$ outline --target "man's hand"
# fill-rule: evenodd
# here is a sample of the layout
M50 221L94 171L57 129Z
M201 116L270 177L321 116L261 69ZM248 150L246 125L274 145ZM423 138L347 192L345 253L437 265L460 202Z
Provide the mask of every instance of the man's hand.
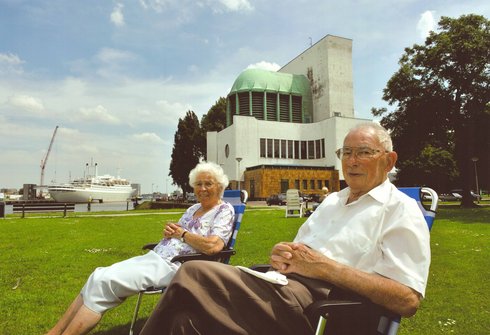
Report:
M281 242L273 247L270 258L271 266L282 273L296 273L307 277L318 278L320 272L333 261L316 251L301 243Z

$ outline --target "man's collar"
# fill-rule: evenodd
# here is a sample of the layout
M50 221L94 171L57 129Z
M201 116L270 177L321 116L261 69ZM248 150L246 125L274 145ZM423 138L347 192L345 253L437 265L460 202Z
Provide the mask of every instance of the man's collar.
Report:
M371 190L367 193L377 201L381 203L384 203L388 201L390 193L389 191L391 187L391 183L387 177L386 180L381 184Z
M388 177L383 183L370 190L370 191L359 198L360 200L364 197L369 195L370 196L377 201L381 203L386 203L384 202L388 201L390 192L389 191L391 187L391 183ZM350 188L347 188L342 190L339 194L340 197L345 199L346 202L349 196Z

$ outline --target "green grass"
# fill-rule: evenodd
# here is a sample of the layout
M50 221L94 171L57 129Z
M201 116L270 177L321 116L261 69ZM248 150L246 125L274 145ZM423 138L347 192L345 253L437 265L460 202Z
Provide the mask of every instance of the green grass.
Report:
M89 216L71 215L67 217L41 218L37 217L0 219L0 330L0 335L42 334L53 325L76 295L93 269L142 253L140 249L144 243L159 240L164 222L177 220L181 214L161 214L169 211L160 211L154 214L138 216ZM490 207L474 209L461 209L457 207L442 207L439 212L431 234L432 254L432 264L426 298L416 316L403 320L399 334L487 334L490 327L490 296L487 283L490 276ZM236 246L237 255L232 258L232 264L249 265L268 262L269 249L279 241L291 240L305 218L284 218L284 210L253 208L246 211ZM94 332L99 335L127 334L136 298L132 297L124 304L108 312ZM157 302L158 296L146 296L140 314L139 328Z

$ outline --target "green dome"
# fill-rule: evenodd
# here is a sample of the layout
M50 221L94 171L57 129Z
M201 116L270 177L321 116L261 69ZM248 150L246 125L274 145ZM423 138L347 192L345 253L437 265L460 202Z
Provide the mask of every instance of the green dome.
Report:
M306 97L311 96L310 84L306 76L268 71L259 69L249 69L242 72L235 81L231 89L229 94L247 91L274 92L299 95Z

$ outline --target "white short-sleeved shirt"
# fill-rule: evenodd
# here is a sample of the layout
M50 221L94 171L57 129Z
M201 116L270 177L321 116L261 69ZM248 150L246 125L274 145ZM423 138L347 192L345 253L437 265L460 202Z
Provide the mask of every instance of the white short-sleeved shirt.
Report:
M195 204L187 209L178 222L183 228L191 233L206 236L219 236L223 241L226 246L232 233L234 218L234 208L229 202L223 202L201 216L196 218L193 217L194 213L201 207L200 203ZM152 250L163 258L170 260L175 256L197 252L192 246L175 238L164 239Z
M430 260L430 240L429 231L425 220L415 200L407 196L387 180L385 182L361 197L356 201L346 205L350 189L344 189L340 192L332 193L326 198L300 228L294 241L303 243L314 249L319 251L328 257L341 263L369 273L376 273L392 279L412 288L424 296L427 282Z

